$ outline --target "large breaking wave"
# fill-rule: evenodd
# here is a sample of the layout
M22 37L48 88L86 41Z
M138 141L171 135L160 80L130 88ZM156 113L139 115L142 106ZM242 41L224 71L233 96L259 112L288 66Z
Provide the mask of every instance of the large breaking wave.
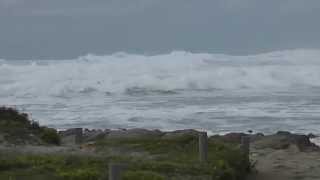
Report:
M103 93L107 95L118 94L157 93L178 93L182 91L213 90L236 90L245 89L261 91L302 88L320 88L320 51L316 50L290 50L256 55L244 56L234 56L219 54L195 54L187 52L173 52L169 54L147 56L122 53L118 53L104 56L89 55L70 60L46 60L16 61L0 60L0 96L32 97L39 96L67 96L86 93Z

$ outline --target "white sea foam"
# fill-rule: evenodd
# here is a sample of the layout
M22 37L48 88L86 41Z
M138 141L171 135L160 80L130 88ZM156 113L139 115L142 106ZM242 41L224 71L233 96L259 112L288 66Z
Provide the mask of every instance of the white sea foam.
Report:
M279 89L283 89L299 87L320 87L320 51L312 50L295 50L247 56L235 56L208 54L194 54L186 52L173 52L169 54L149 56L120 53L104 56L89 55L72 60L60 61L34 61L21 65L22 64L2 63L0 66L0 95L27 96L67 96L74 93L93 93L98 92L107 93L127 93L140 91L163 92L168 92L180 90L237 89L254 89L258 90Z
M318 137L314 137L316 138L311 138L310 141L318 146L320 146L320 138Z
M33 113L33 117L43 123L59 128L82 126L96 128L138 127L168 129L196 128L222 132L235 131L250 129L266 132L278 130L309 131L319 131L320 105L320 50L292 50L247 56L234 56L219 54L195 54L187 52L173 52L169 54L147 56L122 53L102 56L89 55L70 60L50 60L0 61L0 105L17 105L19 109Z

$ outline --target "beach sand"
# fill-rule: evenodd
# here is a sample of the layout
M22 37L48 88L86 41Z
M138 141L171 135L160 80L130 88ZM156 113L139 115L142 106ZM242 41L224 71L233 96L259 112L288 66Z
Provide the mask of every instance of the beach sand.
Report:
M320 180L320 151L305 152L301 152L296 145L291 145L286 149L277 149L279 150L269 148L259 149L255 148L253 143L253 145L251 148L251 160L256 163L255 168L252 173L248 178L248 180Z

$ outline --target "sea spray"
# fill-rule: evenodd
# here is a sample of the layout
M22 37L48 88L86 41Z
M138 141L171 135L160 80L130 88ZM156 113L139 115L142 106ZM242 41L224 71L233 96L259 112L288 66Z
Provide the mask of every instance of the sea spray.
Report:
M302 50L297 50L247 56L235 56L208 54L194 54L186 52L173 52L169 54L149 56L124 54L126 53L101 56L89 55L72 60L56 61L37 60L26 63L2 63L0 67L0 96L4 96L10 95L19 97L24 96L64 96L87 93L105 93L120 94L138 91L147 93L149 91L154 93L201 90L212 90L219 89L223 90L252 89L260 91L280 89L320 87L320 59L320 51Z
M320 117L320 50L291 50L256 55L242 56L234 56L219 54L180 52L158 55L143 55L120 53L109 55L88 55L69 60L28 60L20 61L4 60L0 62L0 104L16 106L20 109L32 113L34 118L45 124L58 128L64 128L80 126L84 127L125 128L137 127L166 129L193 128L209 130L213 132L242 131L252 129L264 132L273 132L279 129L285 129L299 131L315 131L319 129L317 121Z

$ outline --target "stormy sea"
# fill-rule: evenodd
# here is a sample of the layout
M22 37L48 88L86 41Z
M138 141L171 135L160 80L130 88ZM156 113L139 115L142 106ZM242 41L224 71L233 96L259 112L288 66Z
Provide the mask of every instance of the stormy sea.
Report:
M12 106L22 111L32 113L32 118L44 125L60 129L76 127L93 128L142 128L168 130L183 129L188 128L206 130L213 133L240 132L251 130L258 132L271 133L281 130L306 133L311 132L320 133L320 51L299 49L295 50L279 51L255 55L241 56L177 51L166 54L151 55L120 53L116 53L108 55L97 55L91 54L73 59L64 59L0 60L0 105Z

